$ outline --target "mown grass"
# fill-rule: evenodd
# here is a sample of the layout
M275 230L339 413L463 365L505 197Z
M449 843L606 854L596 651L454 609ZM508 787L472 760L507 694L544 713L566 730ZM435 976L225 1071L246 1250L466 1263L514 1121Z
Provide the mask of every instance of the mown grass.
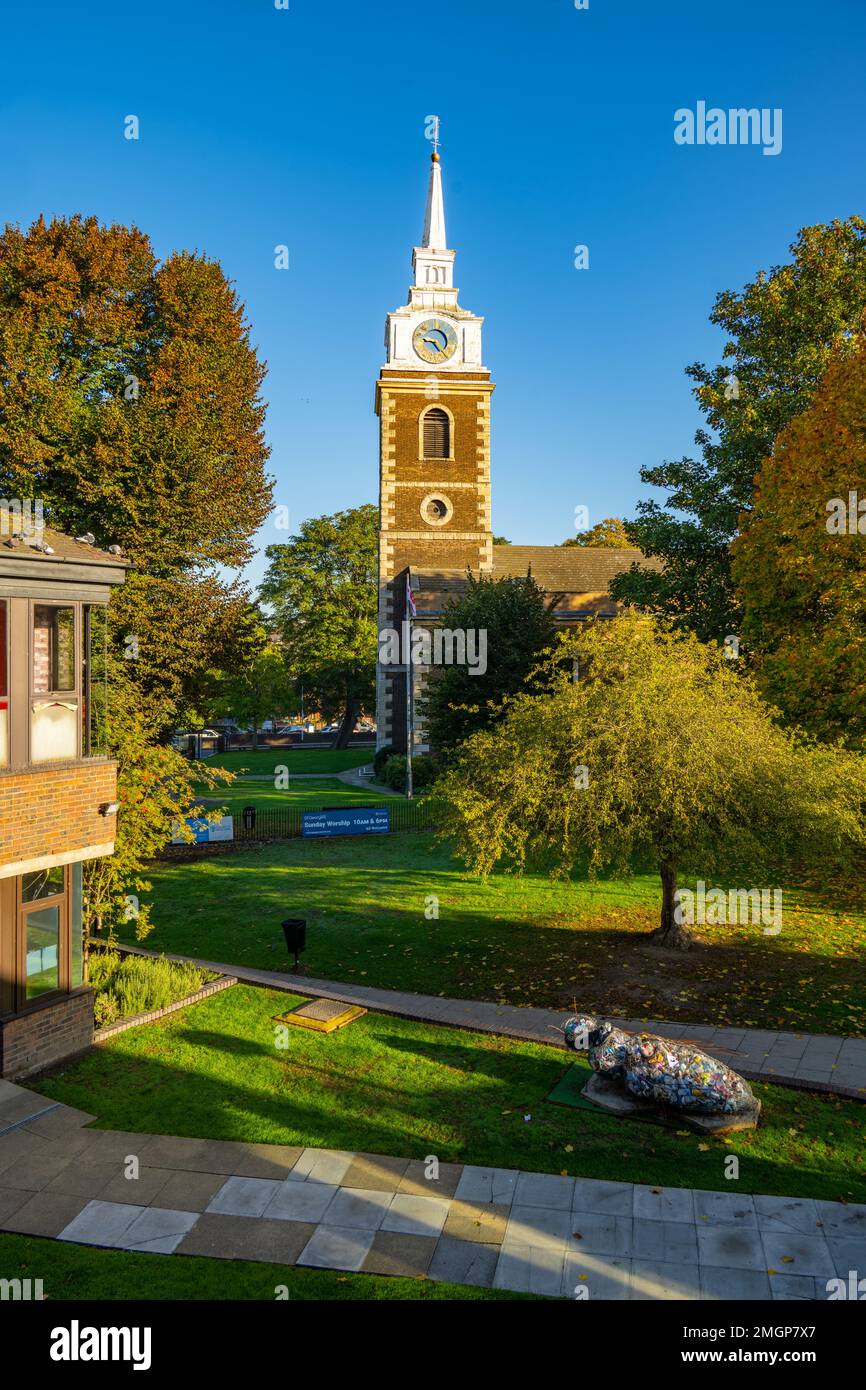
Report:
M553 1048L370 1013L329 1037L293 1028L282 1038L272 1019L300 1001L282 992L238 985L156 1023L122 1033L36 1086L47 1096L94 1113L100 1126L122 1130L323 1147L514 1168L665 1185L730 1190L725 1165L730 1154L739 1157L737 1190L862 1202L866 1197L866 1112L860 1104L763 1085L754 1087L764 1106L759 1129L711 1141L691 1132L613 1118L589 1108L564 1108L545 1099L570 1064L589 1074L587 1062Z
M379 805L390 799L361 787L351 785L334 778L319 778L308 781L290 781L289 788L277 789L272 783L262 780L237 782L224 789L197 788L207 810L224 808L226 814L238 816L247 804L263 810L299 809L316 809L324 806L363 805Z
M225 768L234 772L246 772L257 775L273 776L275 768L282 765L288 766L293 773L336 773L372 763L375 750L371 747L339 750L329 749L307 749L299 745L290 745L284 747L225 753L206 759L208 765Z
M342 1273L255 1262L158 1255L101 1249L13 1234L0 1234L0 1279L42 1279L45 1297L53 1301L101 1300L105 1301L154 1300L185 1301L272 1301L278 1296L295 1301L412 1301L528 1299L532 1296L425 1280Z
M145 944L154 949L263 968L288 968L280 926L283 916L302 916L309 922L304 968L312 975L418 992L603 1012L619 1016L849 1034L866 1034L866 914L845 883L786 882L782 933L765 936L760 925L695 928L700 947L686 953L659 952L646 938L659 919L659 882L654 873L636 874L632 880L555 882L543 875L472 877L444 846L426 834L278 842L195 862L152 866L155 929ZM133 941L132 923L122 933Z

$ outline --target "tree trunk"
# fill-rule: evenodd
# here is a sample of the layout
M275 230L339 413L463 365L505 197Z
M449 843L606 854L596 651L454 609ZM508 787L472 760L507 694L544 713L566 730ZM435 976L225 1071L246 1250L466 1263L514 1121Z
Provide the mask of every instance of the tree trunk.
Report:
M353 732L359 709L359 703L356 699L347 696L345 710L341 726L334 742L333 747L337 749L343 749L348 747L350 737Z
M670 949L687 950L693 943L693 939L689 933L677 919L676 912L677 866L671 859L660 863L660 873L662 885L662 904L660 925L658 929L650 934L650 940L653 944Z

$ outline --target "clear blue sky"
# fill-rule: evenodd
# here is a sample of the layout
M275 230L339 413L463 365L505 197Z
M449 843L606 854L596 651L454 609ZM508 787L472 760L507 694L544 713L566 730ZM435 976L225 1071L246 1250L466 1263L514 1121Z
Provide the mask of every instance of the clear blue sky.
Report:
M494 378L493 528L514 541L550 545L572 534L574 506L587 504L592 517L632 513L640 495L639 467L689 451L698 417L682 367L695 359L716 360L722 341L706 320L715 294L782 260L799 226L864 211L866 4L859 0L729 0L723 5L643 0L592 0L586 12L569 0L364 0L292 0L286 12L269 0L154 0L143 5L43 3L5 7L0 123L3 219L27 224L38 214L96 213L103 221L135 222L150 234L159 253L194 247L219 260L247 306L254 342L267 363L268 430L277 501L290 506L293 529L304 517L376 499L377 447L372 385L382 363L384 315L405 301L411 248L420 237L429 152L423 133L425 115L440 114L447 218L463 305L485 317L485 358ZM676 146L673 111L700 101L719 106L783 108L783 149L775 158L754 147ZM290 271L272 268L277 243L290 247ZM590 246L590 270L572 267L577 242ZM122 138L128 113L142 121L138 143ZM268 524L259 543L286 538Z

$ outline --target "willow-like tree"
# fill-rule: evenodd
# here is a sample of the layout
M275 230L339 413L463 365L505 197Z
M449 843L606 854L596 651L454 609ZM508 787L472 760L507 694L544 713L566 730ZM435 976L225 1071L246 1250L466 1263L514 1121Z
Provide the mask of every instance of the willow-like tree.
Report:
M686 872L705 878L727 868L768 869L785 861L844 861L866 843L862 793L866 763L855 754L811 744L802 734L778 726L749 679L738 676L715 644L703 645L691 634L675 632L644 616L627 613L613 620L597 620L576 636L565 636L548 666L546 691L516 695L497 725L472 735L435 789L443 828L472 870L485 876L498 865L512 872L543 865L562 876L582 873L624 876L652 862L661 878L661 921L653 939L664 947L687 948L693 941L677 914L677 884Z

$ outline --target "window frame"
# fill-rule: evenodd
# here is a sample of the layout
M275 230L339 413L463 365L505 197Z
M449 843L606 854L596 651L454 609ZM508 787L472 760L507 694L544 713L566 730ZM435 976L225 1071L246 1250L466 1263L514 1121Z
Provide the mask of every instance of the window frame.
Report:
M28 605L28 691L29 695L26 745L28 766L39 767L57 761L67 763L79 760L83 757L82 718L82 673L83 661L82 638L82 604L80 600L58 599L44 599L40 597L30 599ZM35 691L35 617L37 608L71 609L73 613L74 686L70 690ZM49 704L53 702L75 704L76 747L72 756L56 759L45 759L35 760L33 756L33 721L36 704Z
M455 423L453 413L443 402L437 400L426 406L419 416L419 461L424 462L453 462L455 458ZM447 447L447 452L439 455L427 455L425 445L425 421L432 411L440 412L446 417L448 430Z
M19 1013L31 1010L70 992L70 949L71 903L70 898L72 877L70 864L63 864L63 889L58 893L36 899L25 904L23 897L23 875L16 876L16 923L17 997L15 1001L15 1011ZM43 991L29 1000L27 996L27 920L30 913L37 910L58 907L58 982L56 988Z

